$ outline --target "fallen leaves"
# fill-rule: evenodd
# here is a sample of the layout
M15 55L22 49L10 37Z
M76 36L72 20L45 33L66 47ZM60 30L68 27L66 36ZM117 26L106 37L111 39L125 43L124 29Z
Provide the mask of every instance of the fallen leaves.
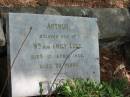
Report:
M125 65L125 61L122 55L116 52L115 52L112 50L108 48L102 48L101 51L100 55L101 57L100 61L101 67L101 80L106 81L111 81L113 79L122 79L126 78L130 83L130 76L129 72L130 74L129 70L127 70Z
M36 7L37 6L38 0L0 0L0 6L3 7L21 7L19 6L27 7L31 6L32 7Z
M31 7L29 6L34 7L43 5L44 7L44 5L55 6L77 6L91 8L101 8L108 7L106 8L111 7L116 7L121 8L128 7L130 4L129 5L130 1L128 0L76 0L78 1L70 0L0 0L0 5L4 7L18 7L16 6L21 7L21 6L26 7Z

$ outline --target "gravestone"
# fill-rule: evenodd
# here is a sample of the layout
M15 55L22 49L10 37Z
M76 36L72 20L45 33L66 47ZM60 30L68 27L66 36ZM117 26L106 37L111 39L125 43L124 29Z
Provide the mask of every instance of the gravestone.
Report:
M54 80L57 74L62 67L64 62L65 63L63 68L60 73L56 81L56 83L58 83L66 79L79 78L90 79L95 80L99 82L100 80L99 54L98 33L99 31L96 20L95 18L77 17L67 16L45 15L18 13L9 13L8 33L9 41L9 49L11 70L12 97L30 96L34 96L39 95L39 84L41 81L44 88L44 89L43 93L46 94L50 88L52 83Z

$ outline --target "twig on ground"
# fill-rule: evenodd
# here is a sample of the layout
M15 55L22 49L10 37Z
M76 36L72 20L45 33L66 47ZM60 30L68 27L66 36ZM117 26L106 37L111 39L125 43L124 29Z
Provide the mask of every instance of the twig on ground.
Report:
M51 92L52 88L55 83L55 82L60 74L67 60L76 50L80 49L80 47L77 47L77 48L73 50L73 51L69 53L64 62L56 76L53 82L52 83L52 84L48 92L48 95L45 97L51 97Z

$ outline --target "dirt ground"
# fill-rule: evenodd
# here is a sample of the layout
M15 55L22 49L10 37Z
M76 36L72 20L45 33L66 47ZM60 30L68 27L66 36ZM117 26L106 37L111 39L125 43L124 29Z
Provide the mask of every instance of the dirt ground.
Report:
M79 6L93 8L98 8L111 7L115 7L119 8L128 7L130 6L130 0L84 0L86 1L80 0L82 1L78 0L77 1L79 2L75 3L77 2L74 2L74 0L70 1L72 0L0 0L0 6L3 7L22 7L20 6L26 7L30 7L30 6L32 7L41 6L46 4L52 6Z

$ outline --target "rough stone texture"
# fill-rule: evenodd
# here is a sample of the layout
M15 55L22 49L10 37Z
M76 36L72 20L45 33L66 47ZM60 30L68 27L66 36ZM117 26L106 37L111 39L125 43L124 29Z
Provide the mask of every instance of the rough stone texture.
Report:
M126 8L121 9L119 8L103 8L99 9L93 8L87 8L71 7L40 7L38 8L23 8L9 9L5 9L6 12L13 12L34 13L43 14L60 15L71 16L75 16L92 17L97 17L98 19L98 25L100 29L100 33L101 32L99 35L101 36L98 38L103 39L115 39L126 36L130 36L130 17L129 10Z
M0 46L5 46L5 36L3 30L3 26L0 18Z
M128 10L124 8L125 9L113 8L108 8L100 9L96 9L90 8L92 9L80 8L58 8L54 7L53 9L55 9L53 13L52 7L51 10L51 14L55 13L55 14L58 13L57 15L62 14L60 15L75 16L92 17L96 17L98 20L98 25L100 29L100 39L110 39L110 38L112 39L121 37L126 36L128 36L130 32L129 33L130 29L130 16ZM56 13L55 12L56 10Z
M47 7L44 12L44 14L55 15L61 15L57 10L51 7Z
M125 9L94 9L96 10L92 9L91 12L92 10L92 15L93 17L97 17L98 19L98 25L100 29L101 33L100 32L100 37L101 39L106 38L113 38L118 37L127 36L128 33L130 33L129 30L130 32L130 18L127 10Z

